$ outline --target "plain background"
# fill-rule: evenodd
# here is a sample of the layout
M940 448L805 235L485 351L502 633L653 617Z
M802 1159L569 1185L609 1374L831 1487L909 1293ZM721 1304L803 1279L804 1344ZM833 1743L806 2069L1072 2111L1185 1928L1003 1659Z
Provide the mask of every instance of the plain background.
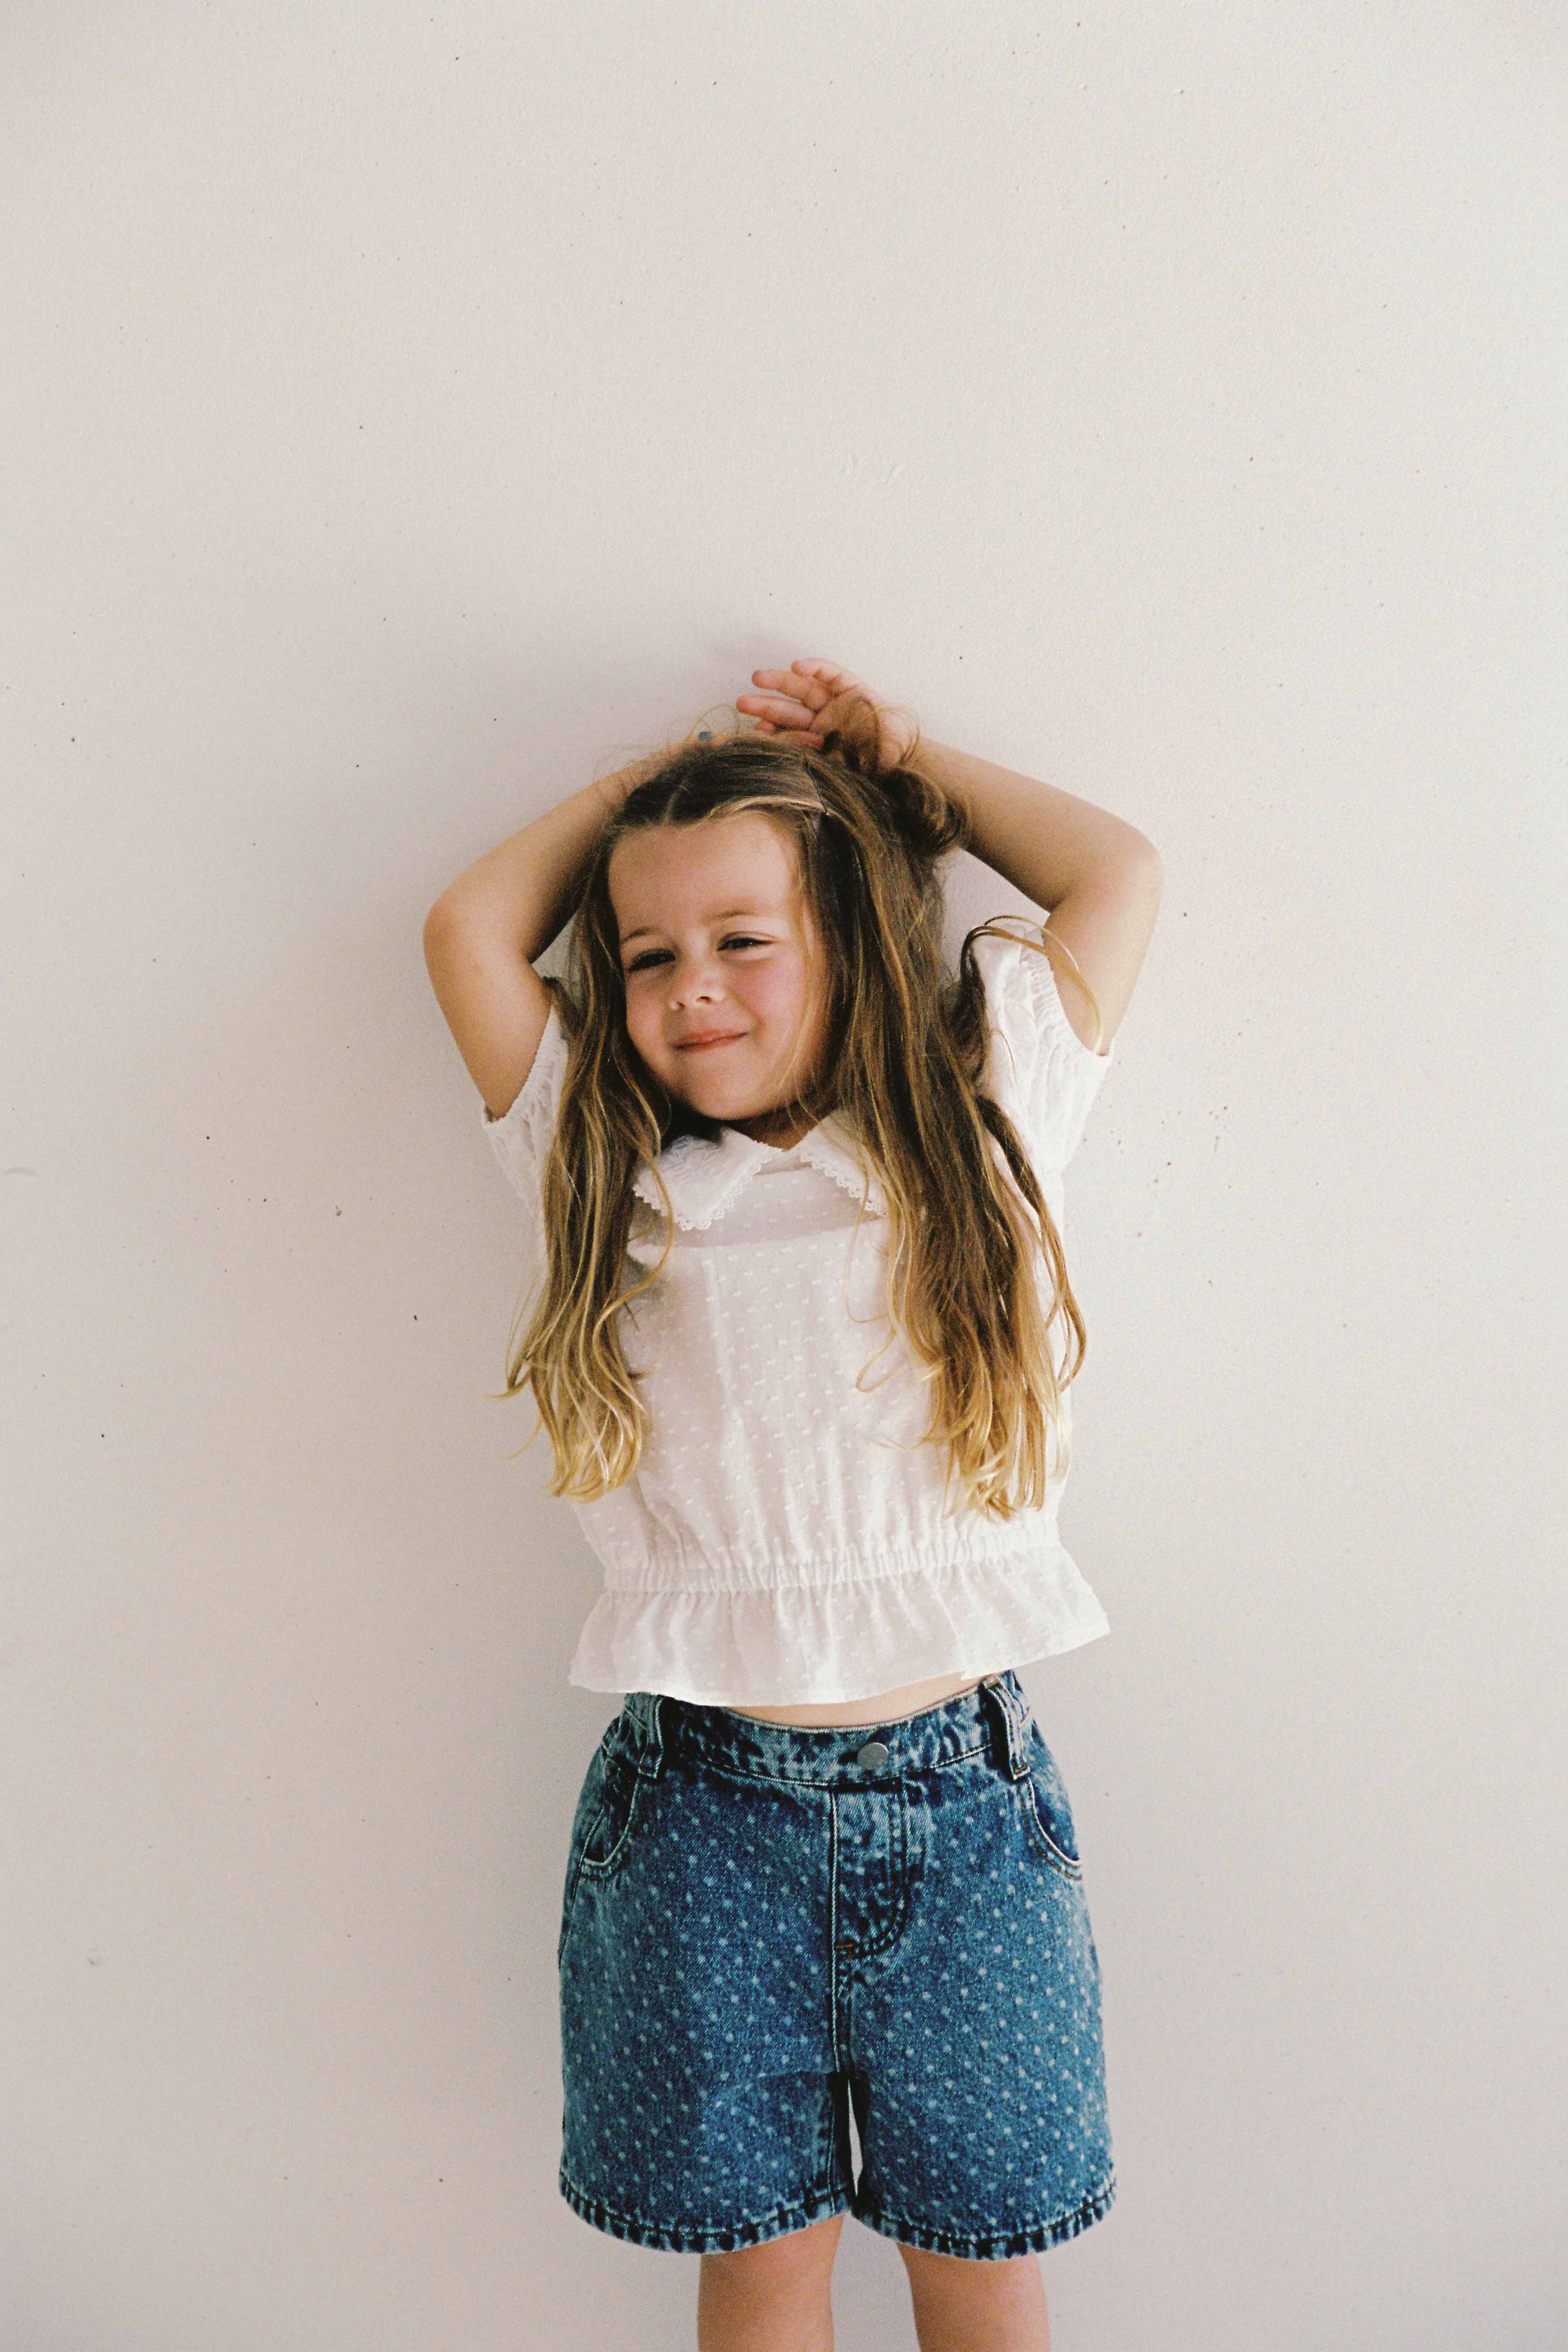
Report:
M613 1696L566 1683L598 1570L500 1386L522 1242L419 950L429 902L458 870L568 792L743 692L756 666L826 654L957 743L1088 795L1146 830L1164 859L1160 927L1068 1189L1069 1249L1089 1347L1065 1528L1113 1624L1108 1638L1025 1675L1078 1811L1104 1982L1119 2193L1113 2214L1044 2260L1058 2352L1552 2352L1566 2338L1562 1198L1567 36L1548 6L22 5L10 16L5 1179L6 2352L512 2352L693 2343L697 2264L592 2231L560 2199L554 1936L572 1805ZM851 2228L835 2280L846 2352L913 2346L902 2267L892 2244ZM953 878L965 919L1017 904L966 861Z

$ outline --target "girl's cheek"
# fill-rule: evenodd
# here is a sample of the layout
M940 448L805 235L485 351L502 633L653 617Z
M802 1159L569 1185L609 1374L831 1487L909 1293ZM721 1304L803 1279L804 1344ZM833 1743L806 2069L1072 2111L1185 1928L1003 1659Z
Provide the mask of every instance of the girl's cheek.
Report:
M762 1017L787 1022L796 1016L801 1007L804 992L799 976L786 968L771 967L757 969L748 975L741 992L749 1008Z
M628 992L626 1012L626 1030L632 1045L646 1060L650 1051L658 1051L658 1024L657 1019L650 1017L647 1008L640 1003L635 992Z

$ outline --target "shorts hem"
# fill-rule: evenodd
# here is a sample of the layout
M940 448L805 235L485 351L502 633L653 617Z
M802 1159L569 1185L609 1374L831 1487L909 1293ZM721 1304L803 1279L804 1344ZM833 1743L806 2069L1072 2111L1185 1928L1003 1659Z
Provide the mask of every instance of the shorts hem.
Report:
M647 2216L624 2214L581 2188L562 2167L558 2178L560 2193L577 2214L590 2225L625 2242L657 2250L688 2253L728 2252L769 2241L851 2208L850 2192L841 2185L823 2185L807 2189L801 2195L762 2214L730 2223L691 2221L662 2222Z
M1077 2207L1039 2224L1007 2232L964 2234L876 2208L851 2205L852 2216L864 2226L885 2236L922 2250L982 2260L998 2260L1040 2252L1081 2233L1108 2212L1115 2201L1118 2185L1112 2170Z

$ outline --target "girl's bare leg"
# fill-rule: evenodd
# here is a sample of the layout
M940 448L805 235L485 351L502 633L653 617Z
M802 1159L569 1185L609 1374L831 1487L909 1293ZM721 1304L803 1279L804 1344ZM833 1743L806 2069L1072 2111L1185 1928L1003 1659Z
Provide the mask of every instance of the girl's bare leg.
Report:
M834 2338L830 2294L831 2273L845 2216L841 2213L755 2246L701 2257L698 2305L698 2352L833 2352Z
M1039 2257L1033 2253L1011 2259L982 2261L939 2254L900 2244L910 2287L920 2352L1050 2352L1049 2326Z

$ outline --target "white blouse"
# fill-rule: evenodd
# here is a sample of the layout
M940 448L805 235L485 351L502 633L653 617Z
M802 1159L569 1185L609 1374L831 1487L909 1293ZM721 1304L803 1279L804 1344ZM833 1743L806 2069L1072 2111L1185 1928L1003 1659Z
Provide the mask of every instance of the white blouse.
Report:
M886 1317L887 1202L837 1113L785 1151L726 1127L720 1140L678 1136L658 1163L675 1212L674 1248L657 1283L622 1309L622 1342L652 1422L636 1475L606 1497L573 1507L605 1575L569 1667L569 1681L602 1692L651 1691L704 1704L774 1706L859 1699L939 1675L979 1675L1068 1650L1109 1631L1108 1620L1057 1532L1064 1477L1049 1486L1043 1507L995 1522L961 1503L942 1516L947 1447L918 1444L931 1408L917 1366ZM1059 1232L1063 1227L1063 1177L1115 1052L1096 1055L1070 1027L1047 953L993 934L973 940L992 1033L983 1083L1016 1123ZM507 1115L482 1122L533 1233L534 1279L542 1269L540 1180L570 1047L552 1005L531 1069ZM646 1164L637 1174L629 1257L650 1268L662 1254L664 1221L653 1173Z

